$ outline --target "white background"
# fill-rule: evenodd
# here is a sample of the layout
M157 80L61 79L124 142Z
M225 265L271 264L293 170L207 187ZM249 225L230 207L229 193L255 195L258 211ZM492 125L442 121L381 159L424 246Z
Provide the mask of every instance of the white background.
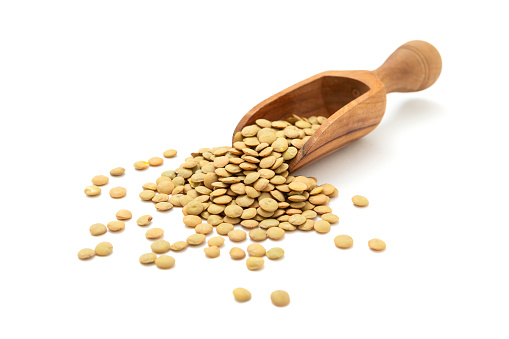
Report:
M508 338L508 245L507 84L507 19L500 1L427 1L297 2L235 2L102 1L2 1L0 7L1 223L0 338L160 338L167 337L404 338ZM284 247L285 258L276 262L267 260L263 271L251 272L227 255L233 243L227 240L218 259L205 259L202 246L174 254L176 266L169 271L140 265L137 257L151 249L135 219L145 213L155 216L152 225L164 228L167 241L183 240L194 231L183 226L180 208L167 213L156 212L152 204L139 202L141 184L155 180L163 170L176 168L191 151L228 144L237 121L258 102L299 81L325 70L375 69L402 43L416 38L435 44L443 59L443 73L435 85L421 93L389 94L385 119L373 133L300 172L338 186L340 194L329 204L341 218L329 234L289 232L281 242L264 241L265 248ZM114 221L116 211L125 207L135 214L122 233L92 237L87 230L92 223ZM118 165L128 169L123 177L112 178L98 198L88 198L82 193L94 175L105 174ZM131 163L160 155L168 148L178 149L178 158L166 160L163 166L136 173ZM81 247L93 247L102 240L114 244L112 255L81 262L75 255ZM279 288L288 291L292 301L286 309L272 306L269 293ZM233 301L232 290L240 285L252 291L252 300L244 305ZM337 234L350 234L355 244L350 250L337 250L332 241ZM388 248L380 254L368 250L367 241L375 236L384 240ZM372 202L366 209L353 208L350 197L362 193ZM109 188L120 185L128 189L127 197L116 201L108 197Z

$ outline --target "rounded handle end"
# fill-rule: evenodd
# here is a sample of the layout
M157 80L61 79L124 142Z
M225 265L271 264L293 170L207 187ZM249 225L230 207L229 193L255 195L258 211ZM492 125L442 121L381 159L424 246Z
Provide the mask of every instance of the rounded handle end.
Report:
M395 52L391 54L384 64L374 71L375 75L383 82L386 92L411 92L423 90L431 86L439 78L442 67L442 60L438 51L434 46L427 42L418 40L414 40L406 43L398 48Z

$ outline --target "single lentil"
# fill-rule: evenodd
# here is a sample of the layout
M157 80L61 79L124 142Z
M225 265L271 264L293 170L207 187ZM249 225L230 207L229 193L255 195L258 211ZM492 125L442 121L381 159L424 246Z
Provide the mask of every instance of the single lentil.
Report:
M126 189L122 187L115 187L111 189L109 193L111 197L116 199L124 197L126 194Z
M386 246L385 242L379 239L375 238L368 241L368 245L372 250L379 251L383 250L387 247Z
M362 207L364 207L368 205L369 203L368 199L363 196L359 195L355 195L357 196L352 197L352 202L353 202L355 206Z
M155 265L159 268L163 269L167 269L173 267L175 263L175 259L173 257L166 255L160 255L155 261Z
M173 149L169 149L165 151L164 150L163 155L164 157L169 158L175 157L177 155L177 151Z
M125 223L122 221L116 220L118 221L112 221L107 224L107 228L111 231L115 231L114 232L122 230L125 228Z
M247 251L250 256L258 257L262 257L265 255L266 251L266 249L261 245L257 243L253 243L247 247Z
M148 264L152 263L156 260L157 256L156 254L152 253L147 253L140 256L139 261L142 264Z
M110 175L115 176L119 176L123 174L124 174L125 170L125 169L121 167L116 167L118 168L115 168L110 171Z
M113 249L113 247L111 243L107 242L100 242L95 248L95 253L100 256L105 256L111 253Z
M91 235L96 236L101 235L107 232L107 228L104 224L98 223L91 225L90 227L90 231Z
M267 258L274 260L281 258L284 254L284 250L282 248L276 247L268 250L266 253Z
M207 257L213 258L217 258L220 254L220 250L219 247L215 246L212 246L204 248L204 251Z
M128 220L132 218L132 214L129 210L121 209L123 210L119 210L116 214L117 219L120 220Z
M88 259L92 257L96 254L94 250L89 248L84 248L78 252L78 258L82 260Z
M274 305L279 307L283 307L287 306L290 302L290 298L288 293L282 290L278 290L271 293L271 300Z
M100 186L107 184L109 180L109 178L103 175L96 175L98 176L94 176L91 181L92 181L93 185Z
M343 249L351 247L353 244L353 240L350 236L346 235L339 235L335 237L334 240L335 245L339 248L343 248Z
M264 264L264 259L260 257L249 257L246 261L246 265L249 270L257 270L262 268Z
M146 238L149 239L156 239L162 237L164 234L164 230L163 230L160 228L152 228L148 230L147 230L145 234Z
M245 302L250 300L251 298L251 294L248 290L239 287L233 290L233 294L236 301L241 302Z
M94 185L90 186L87 186L84 191L84 193L88 196L95 196L99 194L100 194L101 190L100 188Z

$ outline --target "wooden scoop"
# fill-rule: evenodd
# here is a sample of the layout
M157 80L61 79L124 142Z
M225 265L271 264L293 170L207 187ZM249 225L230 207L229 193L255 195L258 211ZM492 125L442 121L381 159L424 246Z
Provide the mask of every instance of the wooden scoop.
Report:
M318 74L296 84L274 95L258 104L243 117L235 129L234 138L245 126L254 124L257 119L284 120L295 114L301 117L324 116L328 118L299 151L295 158L289 162L289 172L292 173L320 159L371 132L380 122L386 109L386 93L419 91L429 87L437 80L441 72L442 63L439 52L429 43L417 40L408 42L400 47L375 71L329 71Z

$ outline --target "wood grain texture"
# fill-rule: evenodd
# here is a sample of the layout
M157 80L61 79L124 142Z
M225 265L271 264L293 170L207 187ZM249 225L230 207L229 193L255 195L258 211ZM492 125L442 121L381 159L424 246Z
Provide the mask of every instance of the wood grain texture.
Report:
M386 104L386 92L405 92L422 90L432 85L440 75L441 60L437 50L431 45L422 41L411 41L397 49L377 71L329 71L318 74L296 84L274 95L258 104L243 117L235 129L234 135L248 125L254 124L257 119L284 120L294 114L303 117L322 116L329 117L312 136L289 164L289 171L292 173L314 162L358 139L375 129L384 115Z

